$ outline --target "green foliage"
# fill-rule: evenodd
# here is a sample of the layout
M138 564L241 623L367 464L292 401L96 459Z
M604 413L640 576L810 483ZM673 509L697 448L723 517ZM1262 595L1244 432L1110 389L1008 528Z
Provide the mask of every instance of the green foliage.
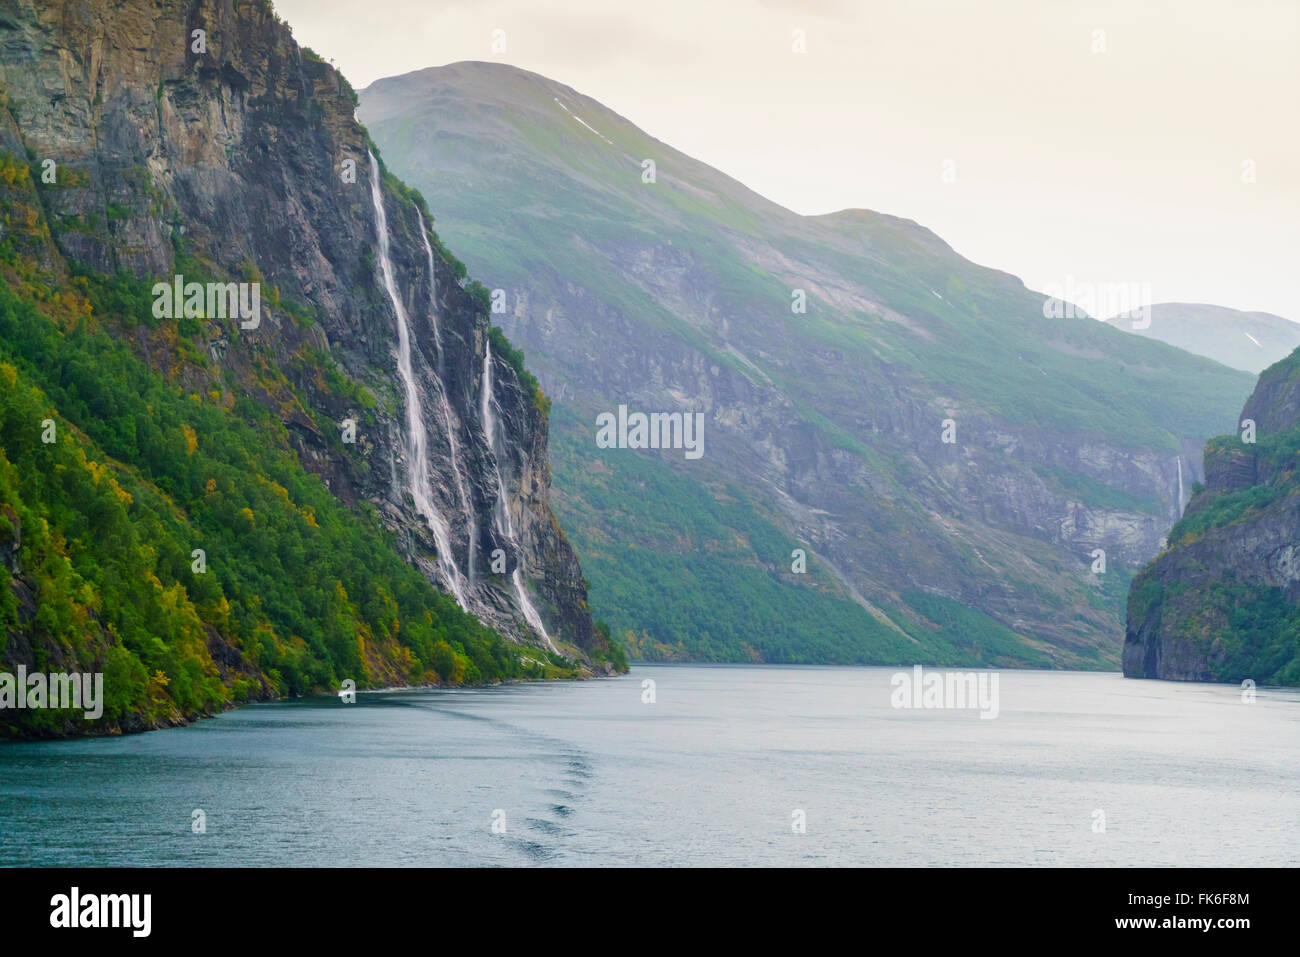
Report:
M695 482L654 453L594 449L587 423L563 405L557 406L550 434L557 486L566 493L556 504L588 576L590 607L635 658L643 660L762 661L782 663L907 664L922 661L945 665L1059 666L1042 647L978 611L941 596L911 590L883 609L893 626L851 599L832 575L809 554L806 575L791 572L792 550L803 546L734 487L712 488ZM1085 590L1089 600L1117 616L1128 579L1116 571L1113 587ZM1029 582L1016 582L1017 591L1048 603L1060 597ZM1080 648L1070 661L1084 668L1106 664L1090 648Z
M281 297L277 296L277 301L272 303L281 307L291 316L300 327L310 328L316 325L317 321L316 308L304 306L290 297Z
M467 268L463 262L453 256L447 255L446 259L452 272L453 278L462 283L467 278Z
M629 669L629 665L626 651L618 640L614 637L608 624L602 620L598 620L593 623L595 632L600 639L596 648L592 653L592 660L596 663L608 662L617 673L626 673Z
M153 298L148 287L129 273L123 272L107 277L74 267L72 271L75 277L95 283L95 311L108 316L113 316L132 324L139 322L154 326L160 321L153 317Z
M1011 664L1050 667L1053 661L1049 655L1026 647L1025 639L982 612L942 595L907 589L901 596L910 608L923 616L936 628L930 635L932 641L941 641L949 648L949 659L990 664Z
M1034 471L1042 477L1053 483L1070 495L1076 497L1085 504L1097 508L1126 510L1144 514L1158 514L1161 510L1161 503L1154 495L1140 496L1118 487L1109 485L1084 474L1063 469L1035 466Z
M1206 446L1206 461L1223 460L1223 465L1247 464L1267 480L1244 488L1226 490L1197 486L1186 514L1169 533L1171 549L1137 575L1127 603L1130 627L1144 626L1161 640L1176 640L1198 650L1217 680L1235 682L1249 678L1261 684L1300 685L1300 606L1288 600L1283 590L1265 582L1240 580L1238 568L1222 565L1220 542L1230 534L1237 537L1233 526L1256 525L1262 529L1276 521L1288 521L1300 496L1300 427L1261 436L1255 444L1245 444L1235 435L1217 437ZM1268 533L1261 530L1259 541L1268 541Z
M1132 581L1127 601L1127 621L1137 625L1146 621L1151 611L1159 606L1164 597L1164 589L1158 577L1152 571L1152 567L1148 566L1137 574Z
M591 606L604 627L626 643L630 655L645 660L685 659L722 662L763 661L789 663L883 664L916 661L918 644L840 593L834 580L812 561L806 576L791 573L790 555L798 543L731 488L713 495L654 456L625 451L593 450L582 425L566 407L560 407L550 436L564 497L559 506L588 576ZM942 640L919 647L944 654Z
M490 291L478 281L474 280L466 285L465 290L471 297L480 312L485 314L490 311Z
M1207 457L1228 448L1238 448L1254 456L1258 469L1272 476L1270 482L1232 491L1197 491L1195 504L1171 530L1168 539L1173 544L1201 537L1210 529L1249 520L1274 502L1300 492L1300 484L1296 479L1296 471L1300 464L1300 427L1288 431L1260 437L1255 445L1245 445L1237 436L1223 436L1212 441L1207 451Z
M346 96L354 110L359 104L359 97L355 89L352 85L342 73L336 73L344 96Z
M0 507L12 507L22 528L22 569L34 579L38 611L20 627L8 588L0 609L6 632L18 626L37 650L58 646L88 670L105 670L111 720L134 714L148 720L210 712L259 690L263 679L280 695L334 688L345 677L363 687L388 680L487 681L541 673L521 667L516 651L406 563L371 510L359 515L346 509L258 422L270 423L266 409L244 399L233 412L168 384L105 327L149 315L147 287L127 277L84 277L100 328L83 323L66 332L4 284L0 290ZM213 641L237 648L245 663L233 671L213 663ZM25 711L19 719L32 725L54 720L48 712ZM41 422L57 422L57 442L41 443ZM207 573L192 571L193 549L206 551ZM453 649L453 665L445 671L444 645Z
M1280 588L1241 585L1230 581L1215 583L1211 590L1208 605L1227 610L1229 627L1216 636L1223 656L1213 667L1218 680L1236 683L1248 678L1260 684L1300 685L1300 609L1288 601Z
M545 397L535 376L526 369L524 353L513 345L499 327L492 326L489 333L494 352L503 358L513 370L525 394L534 396L534 403L545 415L550 413L550 401ZM467 289L476 294L481 291L485 312L489 302L487 290L475 280Z

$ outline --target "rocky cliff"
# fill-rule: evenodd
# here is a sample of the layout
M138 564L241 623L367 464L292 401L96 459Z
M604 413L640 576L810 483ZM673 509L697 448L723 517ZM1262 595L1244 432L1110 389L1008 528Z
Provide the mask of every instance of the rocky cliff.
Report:
M1213 439L1205 449L1206 479L1169 535L1170 547L1135 577L1129 599L1123 666L1126 676L1196 681L1240 681L1300 685L1300 464L1300 355L1298 351L1262 372L1255 392L1243 409L1238 434Z
M196 396L227 395L231 411L259 405L270 442L283 440L306 468L322 477L338 500L362 510L373 505L409 560L477 617L518 641L580 657L601 644L592 627L581 570L549 506L546 401L505 339L490 329L486 297L435 235L429 207L375 161L349 85L332 67L299 46L265 0L14 0L0 9L0 144L14 189L33 184L6 209L6 237L50 286L74 288L85 273L169 284L188 271L185 281L241 282L258 290L261 311L254 322L202 313L197 322L165 322L128 323L122 331L139 355L178 388ZM427 466L428 495L420 493L418 456ZM403 324L410 339L405 376L400 339Z

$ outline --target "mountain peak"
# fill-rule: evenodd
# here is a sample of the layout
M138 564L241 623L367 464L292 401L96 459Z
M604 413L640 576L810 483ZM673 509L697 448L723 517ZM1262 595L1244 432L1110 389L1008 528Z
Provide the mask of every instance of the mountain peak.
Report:
M528 354L554 404L555 467L563 517L583 555L594 607L647 657L691 654L726 660L897 661L923 648L941 657L960 657L977 633L991 662L1114 666L1125 572L1154 555L1178 507L1179 475L1199 479L1202 436L1223 427L1249 390L1248 376L1087 321L1044 319L1042 298L1012 276L968 262L930 230L904 218L858 208L804 217L773 203L720 171L657 140L600 104L532 75L485 66L434 70L372 86L361 94L360 113L392 164L438 209L439 229L498 294L497 320ZM708 451L691 460L667 451L593 445L596 418L642 412L703 416ZM1105 549L1116 577L1097 581L1086 572L1094 549ZM797 548L814 567L807 578L786 571ZM1176 386L1195 374L1202 386L1194 395ZM1061 607L1084 609L1066 621Z

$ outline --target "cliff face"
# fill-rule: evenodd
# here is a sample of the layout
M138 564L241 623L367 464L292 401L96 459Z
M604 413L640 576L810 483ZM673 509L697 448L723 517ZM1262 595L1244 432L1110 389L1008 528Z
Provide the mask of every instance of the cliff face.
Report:
M186 268L202 270L208 279L260 283L261 321L254 329L209 319L198 334L207 362L182 363L164 331L144 323L128 332L139 354L181 387L201 394L218 382L272 411L299 457L345 504L375 504L409 558L444 589L454 580L467 610L522 642L564 646L579 656L595 642L580 567L550 510L546 412L522 368L498 347L485 365L491 339L485 299L465 284L464 268L420 224L433 222L421 199L371 163L365 131L354 118L355 97L336 70L299 46L263 0L15 0L0 10L0 150L30 162L34 180L52 160L59 188L42 190L40 215L50 228L39 258L53 275L75 268L169 283ZM410 366L430 465L428 506L413 491L411 404L399 364L399 318L384 281L371 188L373 175L381 175L394 289L410 326ZM356 423L355 441L342 436L348 419ZM446 526L446 548L439 549L437 524ZM43 239L35 233L27 251L41 250Z
M1157 552L1200 470L1203 439L1226 428L1250 387L1250 376L1087 319L1045 316L1043 299L1012 276L971 263L917 223L862 210L801 217L655 138L593 99L544 77L500 64L460 63L378 81L361 93L361 114L392 166L436 203L444 234L497 295L494 318L525 351L556 406L553 427L559 510L582 554L598 616L637 636L642 653L734 660L866 662L930 661L1076 667L1115 666L1129 574ZM704 455L598 448L595 419L622 404L632 410L698 413L706 418ZM795 549L808 553L806 573L791 568Z
M1265 370L1241 414L1242 432L1210 441L1205 452L1206 482L1189 503L1185 515L1169 534L1171 546L1135 578L1129 598L1123 665L1126 676L1186 680L1300 684L1300 478L1300 351Z

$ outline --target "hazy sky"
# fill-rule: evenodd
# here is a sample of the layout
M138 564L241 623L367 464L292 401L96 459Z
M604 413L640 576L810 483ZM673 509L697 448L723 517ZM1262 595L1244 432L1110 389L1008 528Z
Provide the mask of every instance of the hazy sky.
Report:
M650 133L801 214L864 207L911 218L932 229L969 259L1016 274L1034 289L1084 283L1149 283L1153 301L1195 301L1300 318L1300 4L1295 0L1133 0L1106 2L1071 0L642 0L274 0L299 41L338 65L358 89L378 78L462 60L497 60L545 74L599 100ZM805 31L806 53L793 53L794 30ZM505 52L492 52L494 30L504 31Z

